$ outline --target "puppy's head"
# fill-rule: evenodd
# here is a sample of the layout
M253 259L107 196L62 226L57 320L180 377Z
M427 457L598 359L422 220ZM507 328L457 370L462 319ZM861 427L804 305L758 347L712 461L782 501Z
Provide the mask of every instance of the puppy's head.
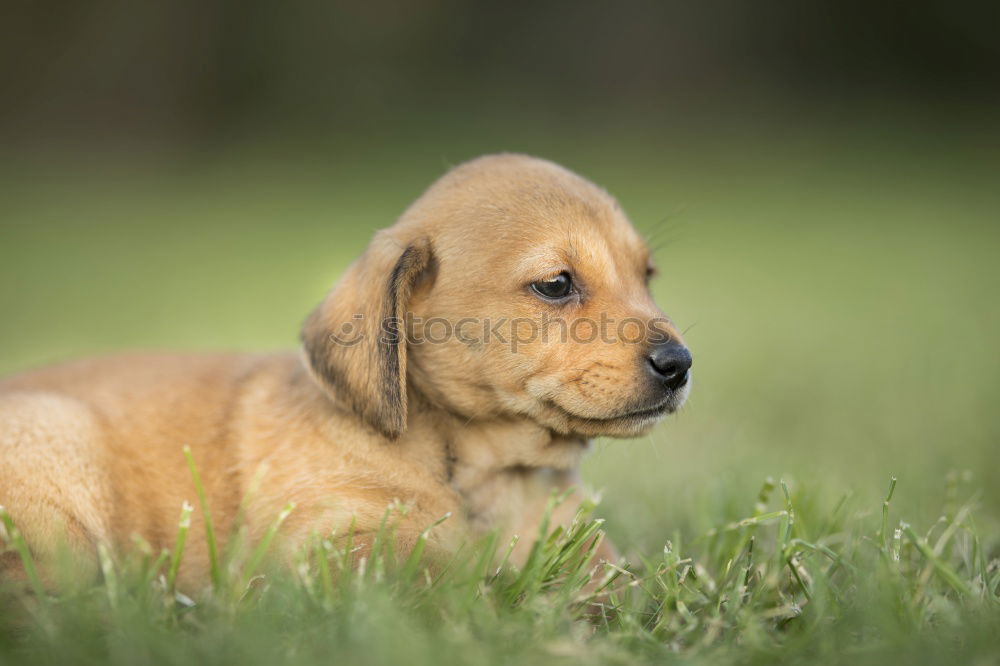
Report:
M519 155L483 156L452 170L431 187L392 228L378 234L366 252L307 321L302 335L308 359L317 380L350 402L363 419L391 438L405 429L408 387L439 407L468 419L527 418L562 434L632 436L646 432L660 417L680 407L689 392L691 357L676 330L652 301L647 284L654 270L648 250L612 196L582 178L550 162Z

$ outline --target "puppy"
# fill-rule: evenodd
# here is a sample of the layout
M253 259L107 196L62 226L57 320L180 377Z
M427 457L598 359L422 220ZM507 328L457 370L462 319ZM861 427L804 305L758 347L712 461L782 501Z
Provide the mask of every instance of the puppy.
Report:
M353 527L355 543L368 548L390 503L408 507L396 530L399 551L407 551L425 528L449 513L451 517L432 532L430 546L444 553L485 529L523 535L514 560L525 556L552 491L580 488L578 468L591 436L638 437L683 403L689 391L691 358L677 331L652 301L647 285L653 270L649 251L612 196L574 173L545 160L511 154L482 157L452 169L420 197L391 228L381 231L303 325L301 354L127 355L71 363L10 378L0 384L0 497L43 567L61 545L69 543L80 560L96 567L95 546L122 547L136 533L157 549L171 547L182 503L197 500L181 447L190 446L205 487L216 533L223 542L241 516L250 539L259 538L289 501L297 506L281 528L290 550L316 533L344 535ZM182 566L181 582L196 585L207 580L209 561L201 516L196 510ZM569 521L583 497L577 489L557 511L555 521ZM9 551L0 562L14 576L17 562ZM614 557L610 545L599 556Z

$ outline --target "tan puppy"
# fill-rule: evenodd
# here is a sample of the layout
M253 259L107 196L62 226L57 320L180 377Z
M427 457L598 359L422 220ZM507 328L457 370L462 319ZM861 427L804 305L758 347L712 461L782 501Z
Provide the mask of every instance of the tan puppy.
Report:
M360 544L373 535L388 505L398 500L410 508L397 533L404 551L423 529L447 513L453 514L435 533L434 545L443 550L482 530L500 529L532 539L551 490L579 485L578 467L591 435L637 436L682 404L688 391L691 359L677 332L652 302L647 286L652 269L648 250L611 195L554 163L515 154L478 158L448 172L408 209L394 226L379 233L303 326L303 354L235 355L129 355L73 363L20 375L0 383L0 497L42 563L66 539L91 563L96 543L121 546L137 533L156 548L170 547L183 501L197 500L181 448L190 445L205 485L217 533L223 540L233 528L240 502L250 493L244 516L251 538L261 534L290 500L297 506L282 528L289 548L315 532L345 534L353 518ZM207 552L203 529L196 511L181 577L191 585L207 579ZM556 518L566 521L576 509L571 500ZM10 574L17 567L10 552L0 561Z

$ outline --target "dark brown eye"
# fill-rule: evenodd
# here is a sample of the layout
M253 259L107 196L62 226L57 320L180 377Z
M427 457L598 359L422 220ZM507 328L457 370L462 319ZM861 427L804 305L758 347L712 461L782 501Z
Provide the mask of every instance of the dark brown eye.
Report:
M568 273L564 272L549 280L536 282L531 285L534 291L540 295L548 299L560 299L565 297L571 293L572 289L572 280Z

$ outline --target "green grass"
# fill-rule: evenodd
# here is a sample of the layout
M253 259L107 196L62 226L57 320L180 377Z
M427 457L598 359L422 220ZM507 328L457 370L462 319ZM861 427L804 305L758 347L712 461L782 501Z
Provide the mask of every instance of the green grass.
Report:
M584 479L603 491L602 526L630 561L608 618L588 619L578 597L580 574L567 565L551 580L556 544L545 545L529 573L488 569L473 547L430 586L413 561L337 576L343 555L304 575L266 571L264 552L218 553L217 591L177 604L170 569L184 553L146 554L149 562L107 562L112 578L38 607L32 626L7 629L0 661L144 662L234 661L466 663L507 661L884 662L997 663L996 561L1000 554L999 401L1000 278L997 171L996 135L977 126L919 125L897 118L856 125L828 119L807 124L599 128L552 122L528 133L516 121L383 130L379 146L316 136L307 148L282 144L173 160L61 161L7 165L0 187L0 373L119 348L273 348L294 346L300 321L378 227L386 226L448 163L502 148L542 154L574 168L615 192L639 228L652 236L662 275L655 286L660 304L684 330L695 357L694 392L686 408L640 441L599 441L585 464ZM790 501L779 484L758 498L763 478L784 479ZM900 479L885 510L886 482Z
M995 663L998 656L995 633L1000 617L1000 564L997 534L981 535L975 521L977 500L959 502L958 479L939 520L918 530L897 516L892 501L895 478L880 511L858 506L847 497L832 507L817 508L807 493L767 479L756 498L748 498L746 516L684 541L680 537L633 563L595 566L587 561L603 531L586 506L568 529L543 527L522 569L507 562L508 548L494 537L469 545L446 562L421 562L419 549L402 563L391 550L393 517L403 507L390 507L370 555L361 558L347 541L319 534L296 554L294 569L272 567L261 576L256 572L289 506L259 545L244 544L237 535L210 588L189 596L173 588L173 573L182 553L153 555L145 544L115 559L101 550L102 582L52 597L35 591L8 591L0 624L0 658L11 663L319 663L333 660L354 663L663 663L912 663ZM6 515L11 545L29 567L35 566ZM176 542L183 544L191 508L185 505Z

